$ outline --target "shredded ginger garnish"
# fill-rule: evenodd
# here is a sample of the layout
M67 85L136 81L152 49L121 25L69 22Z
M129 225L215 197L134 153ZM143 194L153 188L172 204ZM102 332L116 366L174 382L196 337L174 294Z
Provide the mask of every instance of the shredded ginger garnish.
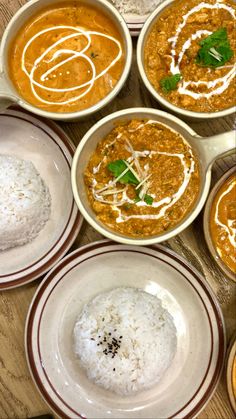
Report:
M129 140L125 139L127 146L125 146L126 150L130 152L130 156L127 160L123 160L127 167L118 177L111 180L102 188L96 189L96 181L94 178L92 190L94 199L102 203L110 205L114 211L119 212L115 222L119 223L124 222L132 218L143 219L158 219L165 216L166 211L176 203L183 195L188 185L193 172L195 171L195 163L193 154L191 149L189 146L190 163L190 167L186 162L184 153L172 153L161 151L146 150L142 151L135 150ZM152 156L157 154L158 155L165 155L170 157L177 158L181 161L184 179L178 190L172 196L164 198L160 200L154 200L155 195L147 195L152 183L150 179L152 175L149 171L149 166L147 163L142 170L139 160L139 158L152 158ZM137 180L138 184L134 185L134 191L138 192L137 199L134 200L129 198L127 194L128 188L128 183L124 188L120 189L114 188L115 184L130 170ZM159 214L122 214L122 205L128 204L147 207L160 208ZM158 122L151 120L139 125L135 131L151 123L158 123ZM113 200L108 200L104 199L106 195L113 196ZM119 133L116 139L121 138L122 134ZM150 198L150 204L147 200L146 197ZM187 144L184 139L182 140ZM139 177L138 172L141 174Z

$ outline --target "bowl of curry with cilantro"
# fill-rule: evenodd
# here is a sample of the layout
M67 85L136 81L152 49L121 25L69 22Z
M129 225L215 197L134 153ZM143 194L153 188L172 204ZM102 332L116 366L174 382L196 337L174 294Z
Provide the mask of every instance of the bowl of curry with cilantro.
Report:
M236 5L234 0L174 0L167 0L158 7L147 20L140 34L137 50L137 58L140 75L149 92L166 108L185 117L204 119L214 118L228 115L234 112L236 103L236 85L235 81L236 63L236 36L235 32L236 18Z
M116 112L104 118L95 124L85 135L80 142L75 153L72 166L72 187L76 203L87 221L99 232L109 238L122 243L142 245L158 243L173 237L187 227L197 216L204 204L210 187L211 169L213 161L223 153L234 149L235 143L234 133L231 132L208 138L199 137L190 127L181 120L165 112L147 108L132 108Z

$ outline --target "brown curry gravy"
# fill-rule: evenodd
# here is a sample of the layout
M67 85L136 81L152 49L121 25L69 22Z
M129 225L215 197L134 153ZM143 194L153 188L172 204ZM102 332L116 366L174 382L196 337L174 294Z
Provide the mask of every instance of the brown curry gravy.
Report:
M146 74L149 80L157 92L174 105L181 108L196 112L213 112L232 107L236 104L236 85L234 77L230 82L228 88L220 94L215 94L210 97L201 97L195 98L176 89L165 94L160 85L160 80L172 74L170 70L171 62L171 53L172 47L170 39L174 37L179 26L183 20L183 16L187 14L191 9L203 2L200 0L176 0L171 3L157 18L148 36L144 49L144 61ZM190 47L185 52L177 72L182 75L183 81L188 82L196 82L200 81L209 82L224 76L232 69L226 66L233 66L236 61L236 50L235 21L228 11L223 9L211 9L203 8L189 17L185 26L180 33L175 49L175 63L176 65L184 44L195 32L203 30L213 32L221 28L226 28L230 46L235 55L221 68L212 68L202 67L196 64L195 60L200 47L198 42L208 36L203 34L192 42ZM212 92L212 88L208 88L204 85L194 86L190 84L188 88L191 92L200 94ZM221 3L229 6L236 11L236 6L234 0L222 0ZM205 3L212 5L217 3L217 0L206 0ZM182 85L182 80L178 85Z
M138 238L150 236L159 235L175 227L190 212L196 201L199 193L200 178L198 161L192 150L183 137L166 126L153 121L133 120L127 123L120 124L109 133L104 139L99 142L97 147L90 159L84 177L90 203L99 221L111 229L126 236ZM143 201L135 202L137 195L135 186L122 184L118 181L114 186L106 187L115 178L106 166L110 163L122 159L132 163L132 153L130 146L138 156L138 161L144 178L148 177L146 185L146 193L153 198L153 205L148 205ZM96 191L103 190L104 195L96 196ZM178 192L185 182L183 193ZM108 195L109 191L122 191ZM179 194L178 198L174 204L174 196ZM114 202L123 202L123 204L116 206ZM133 162L133 168L137 169L137 164ZM165 209L169 204L169 208Z
M46 111L57 112L73 112L85 109L94 105L110 93L120 79L124 66L125 56L123 43L120 33L113 20L100 10L80 1L65 1L45 8L30 18L22 27L16 35L10 47L9 54L9 69L10 77L20 95L31 104ZM76 90L57 92L45 89L36 85L31 85L29 77L22 69L23 52L27 43L33 36L46 29L50 29L33 40L27 49L25 55L25 67L29 74L35 63L34 81L49 89L72 89L88 82L93 75L93 68L91 62L95 67L96 75L101 74L118 56L120 52L118 44L105 36L111 36L120 44L121 56L101 77L97 78L89 91L90 84ZM88 43L88 39L74 30L75 27L83 30L91 40L91 44L82 57L76 57L51 72L42 80L41 78L46 72L59 63L82 51ZM38 64L34 62L52 45L55 45ZM68 35L73 35L61 43L55 46L56 42L66 37ZM89 34L88 31L96 31L102 35ZM59 51L59 56L52 56ZM63 26L72 26L73 28L67 28ZM72 98L82 96L76 100Z
M210 233L213 244L220 258L229 269L236 274L236 172L228 178L218 191L214 199L210 213Z

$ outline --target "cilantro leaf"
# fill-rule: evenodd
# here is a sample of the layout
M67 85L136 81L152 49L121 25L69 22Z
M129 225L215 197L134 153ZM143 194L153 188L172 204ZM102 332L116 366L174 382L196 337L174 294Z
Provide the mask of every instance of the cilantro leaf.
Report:
M228 40L227 36L227 32L226 28L221 28L219 29L200 41L199 44L201 46L209 46L209 47L217 45L219 42L226 41Z
M232 58L233 54L228 38L227 34L227 30L225 28L221 28L210 35L204 39L199 42L199 44L201 47L198 52L196 59L196 63L201 66L206 67L211 67L215 68L219 67L223 65Z
M112 162L107 165L108 170L113 174L115 178L118 178L127 168L127 166L124 160L117 160L113 162ZM130 184L137 185L140 183L139 182L132 172L129 169L119 180L120 183L125 184Z
M152 205L153 202L153 198L149 195L146 194L143 198L143 201L148 205ZM140 188L137 192L136 190L136 195L137 193L135 200L134 198L134 203L140 202L141 200L140 195L139 197L140 190Z
M173 90L177 89L177 85L178 83L181 79L181 74L176 74L174 75L168 76L161 79L160 81L160 85L164 93L168 93L172 90Z
M153 198L149 195L146 194L144 197L144 200L147 205L152 205L153 203Z
M127 184L138 185L139 183L138 179L137 179L133 173L129 170L122 176L121 176L123 172L127 170L127 166L125 160L117 160L113 162L112 162L107 165L108 170L112 173L115 178L119 178L118 182L122 183L123 184ZM153 201L153 198L149 195L146 194L143 198L143 201L148 205L152 205ZM141 200L140 195L139 197L140 191L140 187L136 192L136 198L134 199L134 203L140 202Z

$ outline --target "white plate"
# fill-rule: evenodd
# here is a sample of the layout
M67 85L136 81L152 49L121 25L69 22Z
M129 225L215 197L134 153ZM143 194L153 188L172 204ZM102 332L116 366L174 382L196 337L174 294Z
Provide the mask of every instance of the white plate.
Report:
M73 199L70 178L71 163L74 152L74 146L62 130L54 123L35 117L28 113L22 111L10 109L0 113L0 154L6 154L32 161L49 188L52 200L51 215L49 220L36 238L28 244L0 252L0 289L12 288L29 282L39 277L50 269L65 255L77 236L82 222L82 217L79 213Z
M136 247L117 244L107 241L102 241L80 248L63 259L47 276L39 287L29 310L26 327L25 341L28 364L33 378L44 399L59 416L65 418L141 418L192 417L198 414L212 395L219 380L223 364L225 349L225 338L223 317L215 296L206 282L186 261L173 252L161 246L151 247ZM140 288L160 298L164 306L172 314L177 330L177 353L169 369L158 384L151 389L131 397L122 397L100 388L88 380L73 352L73 330L76 319L84 304L91 300L97 294L120 286Z

